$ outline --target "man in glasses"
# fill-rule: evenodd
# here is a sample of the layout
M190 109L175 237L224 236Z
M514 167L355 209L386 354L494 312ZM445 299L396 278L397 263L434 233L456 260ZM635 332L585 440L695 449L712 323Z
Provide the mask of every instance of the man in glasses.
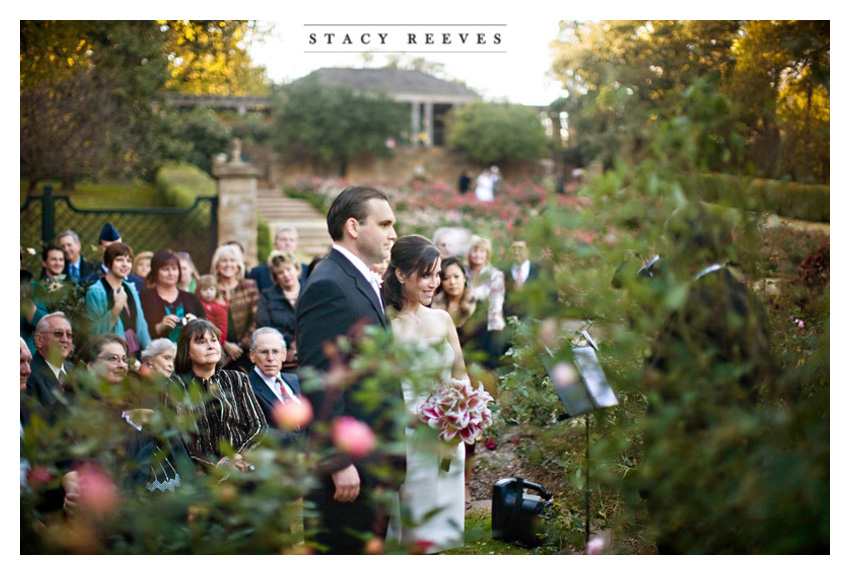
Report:
M53 420L63 404L61 398L71 396L70 388L66 386L67 375L74 366L67 360L74 348L72 326L63 312L54 312L41 318L36 326L34 341L36 350L31 365L32 372L27 381L27 393L36 398L45 411L49 422Z
M249 357L254 366L249 375L251 386L271 429L275 429L275 409L290 402L301 404L300 394L301 392L298 377L294 374L281 372L287 349L283 335L277 329L270 327L260 327L253 333ZM288 444L296 439L297 433L281 432L282 444Z

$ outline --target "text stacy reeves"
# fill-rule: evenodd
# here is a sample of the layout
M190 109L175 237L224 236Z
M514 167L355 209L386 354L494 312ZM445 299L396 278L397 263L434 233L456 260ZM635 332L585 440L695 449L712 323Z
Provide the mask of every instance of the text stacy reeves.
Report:
M405 46L451 46L458 47L469 46L495 46L502 43L502 32L407 32L402 34L387 32L360 32L356 33L344 32L311 32L308 36L308 45L320 47L335 46L392 46L400 43Z

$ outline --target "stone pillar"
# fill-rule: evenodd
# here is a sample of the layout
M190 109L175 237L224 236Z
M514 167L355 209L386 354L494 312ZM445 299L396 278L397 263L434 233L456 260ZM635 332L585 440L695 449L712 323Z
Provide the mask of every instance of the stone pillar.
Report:
M235 240L245 249L245 265L248 270L257 264L257 198L260 170L251 164L244 162L241 156L241 141L237 138L232 141L229 154L219 154L214 160L211 173L218 181L218 235L220 243Z

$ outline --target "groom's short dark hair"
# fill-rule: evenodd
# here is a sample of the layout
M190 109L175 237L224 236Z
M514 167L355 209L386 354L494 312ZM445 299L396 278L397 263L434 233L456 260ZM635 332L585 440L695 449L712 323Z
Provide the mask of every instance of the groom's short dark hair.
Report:
M384 192L368 186L347 186L334 200L327 214L327 224L330 237L335 241L342 239L345 222L350 218L354 218L360 222L364 221L369 214L367 204L369 200L378 199L389 202L389 198Z

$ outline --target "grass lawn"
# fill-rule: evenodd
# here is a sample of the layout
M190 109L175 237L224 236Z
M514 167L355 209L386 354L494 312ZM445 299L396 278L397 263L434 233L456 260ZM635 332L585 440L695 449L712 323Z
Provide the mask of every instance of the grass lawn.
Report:
M494 539L491 532L491 517L489 507L471 509L466 513L465 528L465 547L444 551L441 555L524 555L537 554L541 550L528 549L506 542Z
M52 185L54 195L71 195L73 204L76 208L89 209L100 209L146 207L155 207L159 205L160 198L157 188L151 183L140 182L100 183L91 183L83 182L77 183L73 192L69 194L61 190L61 183L57 181L46 181L39 184L36 189L39 195L42 191L45 185ZM20 180L20 198L22 206L26 199L28 181Z

